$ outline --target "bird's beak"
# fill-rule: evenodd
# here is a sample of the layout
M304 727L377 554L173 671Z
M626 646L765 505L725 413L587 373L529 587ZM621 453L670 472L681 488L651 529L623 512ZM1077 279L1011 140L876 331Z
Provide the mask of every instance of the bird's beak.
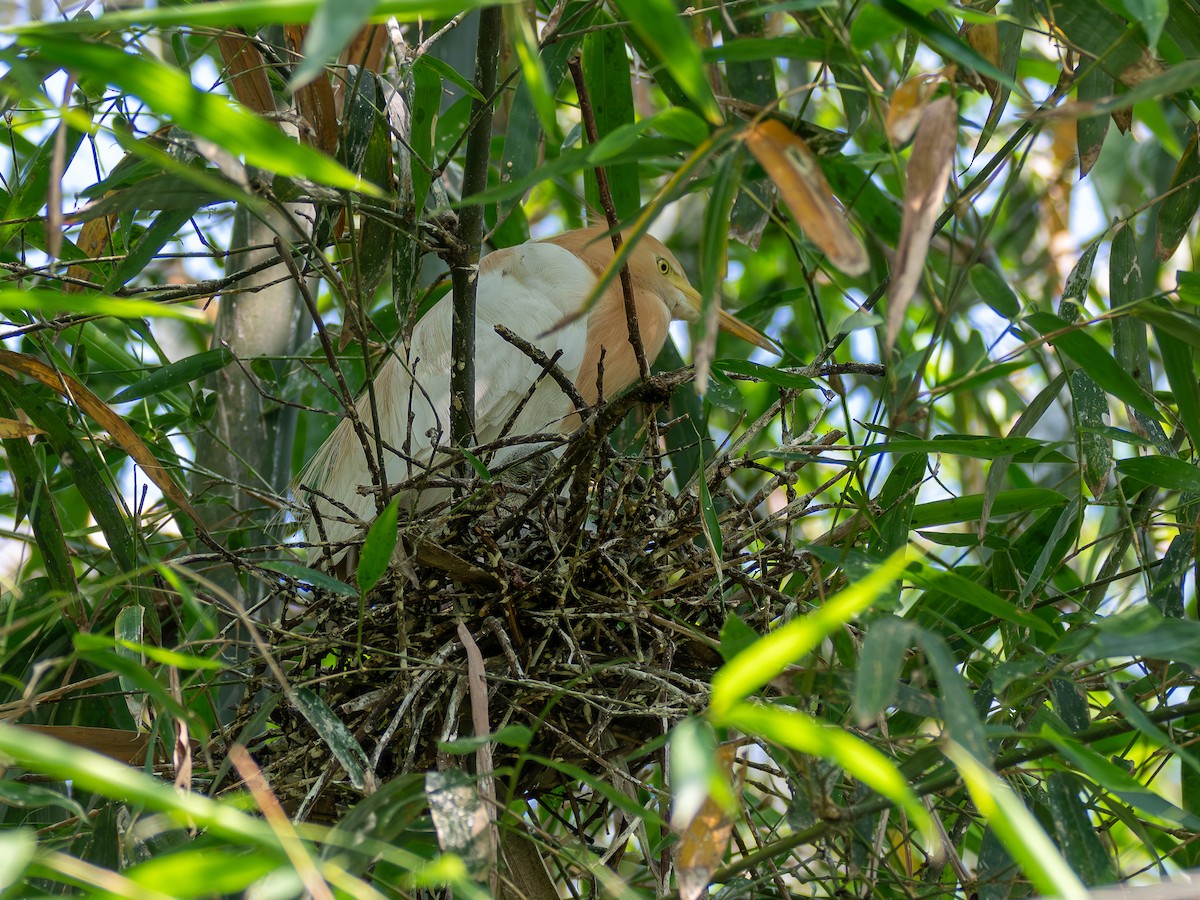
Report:
M719 312L718 326L723 331L782 357L783 351L779 344L756 329L741 321L722 308Z
M781 357L784 355L782 348L778 343L721 308L718 313L718 326L720 330L746 341ZM678 286L686 300L687 320L696 321L700 318L703 300L701 294L690 284L685 281Z

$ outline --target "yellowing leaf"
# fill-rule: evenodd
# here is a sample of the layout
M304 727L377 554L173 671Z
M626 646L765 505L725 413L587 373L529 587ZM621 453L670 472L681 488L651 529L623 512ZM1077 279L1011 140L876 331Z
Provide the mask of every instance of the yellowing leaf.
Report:
M889 103L885 126L889 141L896 147L905 145L912 137L921 120L922 114L940 79L940 75L927 73L910 78L898 86Z
M742 136L752 154L763 167L782 195L799 227L827 256L834 266L849 275L862 275L868 270L869 262L865 249L848 225L816 158L803 139L792 133L781 123L775 120L765 120L748 126Z
M44 434L43 430L25 422L7 418L0 418L0 438L5 439L26 437L39 434Z
M705 895L713 872L721 865L731 837L734 823L723 804L709 794L698 812L681 832L676 861L678 886L681 900L697 900ZM716 764L727 781L733 782L733 766L736 751L734 745L726 744L717 748ZM740 790L740 779L734 786L735 791Z

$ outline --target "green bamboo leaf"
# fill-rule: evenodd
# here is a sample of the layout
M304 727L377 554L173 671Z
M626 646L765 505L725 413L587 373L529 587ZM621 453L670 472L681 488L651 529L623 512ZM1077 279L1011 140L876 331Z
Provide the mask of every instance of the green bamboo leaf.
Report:
M602 139L636 122L628 57L621 31L615 28L601 28L587 34L583 39L582 58L584 78L593 108L598 135ZM641 206L638 166L635 161L605 167L614 206L619 221L628 221L636 215ZM602 209L594 173L590 172L585 175L586 198L590 207L596 210ZM608 18L602 15L598 21L604 22Z
M398 535L398 498L394 498L382 512L371 526L364 541L360 556L356 577L360 591L364 594L368 593L388 571L396 546Z
M1200 59L1191 59L1179 63L1166 69L1163 73L1138 82L1127 90L1100 101L1074 109L1067 107L1062 111L1063 115L1086 113L1088 115L1106 115L1132 107L1137 104L1191 90L1200 76Z
M952 570L937 570L919 561L910 561L904 574L905 579L925 589L944 592L999 619L1021 627L1041 632L1052 637L1057 633L1046 622L997 595L976 581L965 577Z
M741 168L738 149L734 148L725 154L718 163L712 192L705 209L700 247L701 264L699 286L701 297L701 308L693 339L693 358L696 374L696 389L701 395L705 393L718 336L718 313L721 307L721 292L728 268L729 223Z
M913 625L895 616L885 615L870 622L861 651L855 677L853 708L857 724L862 728L869 727L894 702L898 689L906 652L913 642Z
M305 37L301 53L302 57L300 64L294 70L287 89L293 93L309 83L323 72L325 65L335 60L358 31L373 15L381 0L323 0L315 11Z
M714 125L723 124L723 117L708 81L698 45L692 37L673 0L615 0L615 4L630 22L637 33L707 120Z
M1123 768L1080 742L1060 735L1048 726L1044 725L1041 730L1041 737L1061 752L1084 775L1096 783L1100 788L1113 794L1136 809L1144 813L1176 824L1191 831L1200 831L1200 816L1190 814L1138 781Z
M160 6L116 11L91 19L80 17L65 21L33 22L0 29L0 33L29 35L119 32L135 26L182 26L226 29L233 21L246 30L266 25L285 25L311 21L326 0L225 0L220 2L182 6ZM469 10L512 1L508 0L377 0L371 20L385 22L389 16L400 21L447 18Z
M226 346L194 355L155 369L137 382L123 389L111 398L110 403L122 403L158 394L188 384L225 367L233 358L232 352Z
M817 388L816 383L806 376L737 358L721 358L713 361L712 368L720 372L745 376L788 390L808 390Z
M708 487L706 478L702 474L698 481L699 489L699 499L701 511L701 523L706 542L711 552L713 561L719 575L721 562L723 555L723 539L718 512L714 504Z
M1200 384L1195 375L1195 350L1185 340L1181 340L1177 332L1153 323L1153 330L1158 346L1163 367L1180 420L1191 441L1193 448L1200 448Z
M171 885L170 896L185 899L223 895L240 894L257 881L279 868L279 860L265 854L248 853L240 848L206 846L195 849L177 849L170 853L153 857L123 870L121 874L135 884L157 891L164 885Z
M278 127L223 96L198 90L183 71L104 45L86 42L60 35L41 34L36 41L24 38L41 55L65 67L88 73L90 77L108 82L141 99L152 110L191 132L201 135L234 152L244 155L246 162L283 176L304 178L317 183L383 196L381 189L364 181L327 156L286 136ZM233 12L231 20L242 21L241 16Z
M10 186L12 192L3 194L4 202L3 211L0 215L0 249L4 248L15 235L28 225L26 220L34 216L45 206L49 181L60 133L66 131L62 143L64 157L60 164L65 168L72 160L81 144L90 120L80 111L81 121L60 123L55 132L44 139L22 169L18 183Z
M1136 480L1168 490L1184 492L1200 492L1200 469L1192 463L1176 458L1160 456L1144 456L1120 460L1116 466L1118 473Z
M76 647L82 651L101 649L123 649L130 650L143 657L159 664L189 671L205 670L216 671L223 669L226 664L220 660L188 654L141 642L110 637L93 633L80 633L76 639Z
M282 561L273 560L259 563L262 568L273 571L303 583L307 583L316 588L320 588L345 597L356 598L360 595L355 588L323 572L293 563Z
M993 437L969 435L940 435L928 440L899 439L865 446L859 451L861 456L870 456L885 453L901 454L918 453L942 453L977 459L994 459L1000 456L1040 451L1048 449L1046 442L1028 437Z
M863 578L858 579L809 615L793 619L757 641L719 669L713 678L709 712L719 724L728 710L765 685L812 650L820 641L870 606L900 576L905 564L903 551L899 551Z
M24 881L24 875L37 853L37 840L33 829L22 828L9 830L0 835L0 890L8 892L9 888ZM87 812L81 809L79 815L86 818Z
M1106 392L1153 418L1159 418L1154 403L1129 372L1125 371L1107 351L1092 337L1080 328L1071 327L1060 318L1044 312L1036 312L1022 320L1041 333L1053 346L1080 366Z
M934 526L975 521L982 516L985 494L973 494L951 499L918 504L913 511L912 528L926 528ZM1016 513L1026 513L1042 509L1066 506L1069 501L1063 494L1049 489L1026 488L1000 492L995 495L991 504L991 516L1000 516Z
M879 7L903 26L917 33L933 49L945 58L956 62L1011 89L1021 90L1014 78L1002 71L956 35L942 27L933 17L920 14L900 0L875 0Z
M185 827L203 827L211 834L251 845L272 854L278 863L287 858L273 829L261 819L238 810L233 805L216 801L197 793L179 790L169 783L97 753L41 735L0 723L0 752L23 768L63 781L70 780L77 790L89 791L166 814Z
M990 267L981 263L975 265L970 269L969 278L972 285L987 305L1001 317L1010 320L1018 319L1020 312L1020 301L1006 281Z
M524 82L528 86L530 98L544 134L557 143L561 143L561 132L557 120L557 105L555 99L556 85L552 85L540 57L537 40L523 7L509 5L504 10L506 27L513 41Z
M363 790L372 768L365 752L344 723L336 715L319 695L306 687L294 687L293 694L296 707L316 732L319 737L341 766L356 789Z
M1112 464L1112 442L1103 434L1104 419L1109 413L1107 397L1089 374L1080 368L1069 372L1069 384L1072 396L1072 411L1078 450L1084 481L1094 498L1099 499L1104 491Z
M1089 816L1086 804L1080 798L1086 787L1072 772L1052 772L1047 781L1047 798L1056 838L1067 862L1088 886L1111 883L1115 878L1112 863Z
M102 457L94 446L86 446L80 441L77 427L73 427L64 417L66 410L60 406L50 406L25 386L12 379L0 379L0 387L45 435L61 460L71 460L67 468L76 486L104 535L105 540L122 570L128 572L136 568L137 562L131 525L114 498L115 485Z
M1110 115L1081 116L1076 123L1078 155L1081 179L1089 173L1100 155L1109 127ZM1100 65L1088 61L1077 83L1077 98L1082 103L1093 103L1113 94L1114 85L1113 78Z
M1155 221L1156 225L1155 250L1158 259L1165 261L1173 255L1194 221L1200 206L1200 142L1198 138L1199 129L1193 129L1164 197L1158 208Z
M1088 892L1033 816L1013 790L994 772L978 761L962 747L951 743L943 750L958 770L978 811L982 814L1008 852L1029 877L1036 889L1040 892L1067 900L1088 900Z
M43 469L43 462L26 439L3 439L7 467L13 480L16 496L16 520L18 525L23 517L28 517L35 541L42 555L46 573L52 586L66 601L70 619L80 625L86 620L86 612L80 597L74 569L65 537ZM16 419L16 410L4 388L5 384L16 383L6 374L0 381L0 418Z
M818 721L803 713L770 706L738 702L717 718L718 722L800 752L830 760L874 790L903 808L930 847L936 843L937 834L927 811L910 787L907 780L893 762L869 744L841 729Z

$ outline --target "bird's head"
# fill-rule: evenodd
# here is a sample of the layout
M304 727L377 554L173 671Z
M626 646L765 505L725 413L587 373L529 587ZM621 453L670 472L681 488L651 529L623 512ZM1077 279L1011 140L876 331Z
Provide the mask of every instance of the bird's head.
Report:
M657 294L673 319L695 322L700 318L703 301L702 295L689 281L676 257L657 239L647 235L642 237L630 256L629 265L632 278ZM720 329L741 339L774 353L782 355L777 343L721 308L718 313L718 325Z

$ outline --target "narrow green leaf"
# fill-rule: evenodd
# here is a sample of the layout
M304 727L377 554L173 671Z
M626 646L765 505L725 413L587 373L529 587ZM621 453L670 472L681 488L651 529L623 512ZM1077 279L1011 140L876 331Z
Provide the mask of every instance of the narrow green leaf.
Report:
M1192 463L1176 458L1160 456L1142 456L1118 461L1116 467L1118 474L1168 490L1184 492L1200 492L1200 469Z
M934 526L975 521L982 516L985 494L973 494L946 500L941 500L917 505L913 513L912 528L926 528ZM1069 501L1063 494L1049 489L1025 488L996 493L992 501L990 509L993 516L1001 516L1013 513L1027 513L1041 509L1065 506Z
M919 13L899 0L875 0L879 7L905 27L915 32L935 51L947 59L958 63L1011 89L1021 89L1012 77L998 68L956 35L940 26L934 18Z
M928 440L899 439L865 446L859 451L861 456L870 456L882 453L902 454L919 453L941 453L977 459L992 459L1001 456L1048 449L1046 442L1028 437L992 437L969 435L940 435Z
M906 652L913 640L913 627L907 622L894 616L881 616L870 623L862 648L854 680L855 684L853 707L857 723L862 729L870 726L895 700Z
M716 126L722 124L723 117L708 81L698 45L692 37L673 0L614 0L615 4L630 22L637 33L709 122Z
M43 461L26 439L3 439L7 467L14 483L17 503L16 510L17 524L27 515L50 582L68 604L69 617L80 626L85 620L85 610L79 595L74 569L61 524L43 470ZM0 389L0 418L16 419L16 410L5 390ZM0 388L13 381L7 375L0 379Z
M1028 316L1023 320L1043 335L1053 346L1080 366L1106 392L1153 418L1159 418L1153 401L1140 386L1130 373L1121 368L1114 358L1092 337L1080 328L1071 327L1061 319L1048 313L1038 312Z
M1100 155L1109 127L1110 115L1098 115L1081 117L1076 121L1077 145L1081 179L1089 173ZM1114 85L1113 78L1099 65L1089 60L1084 66L1084 70L1077 83L1077 98L1082 103L1094 103L1105 97L1112 95Z
M904 574L905 579L925 589L944 592L997 618L1018 626L1041 632L1052 637L1057 634L1045 621L1017 607L1011 602L1003 599L974 580L966 578L956 572L934 569L919 561L910 561Z
M10 185L11 192L3 195L6 201L0 219L0 249L4 248L15 235L28 225L26 220L36 215L46 204L47 192L60 132L66 131L62 145L65 152L62 162L63 166L69 165L82 142L85 133L84 126L91 121L80 111L82 121L71 123L61 122L55 132L43 139L20 173L20 181L15 185Z
M364 594L369 593L372 589L387 572L396 546L398 535L398 508L399 498L393 498L371 526L364 541L360 556L356 577L360 591Z
M983 264L976 264L970 269L969 278L972 285L986 304L1002 318L1013 320L1017 319L1020 313L1020 301L1006 281L991 268Z
M232 21L249 30L264 25L285 25L311 21L326 0L226 0L219 2L182 6L142 7L111 12L94 19L80 17L64 21L33 22L2 29L8 33L30 35L119 32L135 26L177 26L227 28ZM499 4L507 0L377 0L372 19L383 21L394 16L400 21L447 18L469 10Z
M582 59L584 78L591 99L598 134L601 139L635 122L635 116L630 65L621 31L615 28L601 28L585 35L582 48ZM640 209L640 187L637 162L629 162L605 167L613 202L619 222L632 219ZM602 210L594 173L585 174L585 188L588 205L595 210ZM602 15L598 21L604 22L609 18Z
M79 429L65 420L66 409L61 406L53 406L40 399L37 394L13 379L0 378L0 387L37 427L41 428L60 459L71 461L67 468L76 486L99 526L114 557L125 572L131 572L137 565L131 526L114 496L115 484L98 449L92 445L85 446L80 440Z
M768 683L809 652L824 638L870 606L899 576L905 564L902 550L875 568L869 575L854 582L810 614L790 621L760 639L718 670L713 679L709 711L718 725L729 709Z
M1158 43L1168 18L1169 8L1169 0L1125 0L1125 7L1132 16L1134 21L1140 24L1146 34L1148 49L1154 53L1157 49Z
M355 588L323 572L293 563L282 561L271 560L259 563L262 568L279 573L283 575L342 596L354 598L358 597L359 593Z
M193 849L183 848L156 856L125 869L122 874L131 881L146 888L159 890L165 885L170 885L170 896L185 899L234 894L240 894L261 878L279 869L280 861L268 855L236 848L207 846Z
M1088 886L1110 883L1114 877L1111 861L1089 817L1087 809L1080 797L1082 783L1070 772L1052 772L1047 781L1047 798L1056 838L1066 860Z
M554 86L550 82L541 60L536 37L523 7L510 5L505 8L505 23L514 45L524 80L544 134L557 143L561 142L561 131L558 125Z
M371 769L370 762L361 746L347 727L334 713L320 696L308 688L294 686L293 694L298 710L313 728L341 766L355 788L362 790Z
M806 376L759 364L744 359L730 358L713 360L712 368L717 371L745 376L788 390L811 390L817 387L816 383Z
M225 367L233 358L232 352L225 346L216 349L202 352L158 368L137 382L122 390L111 398L110 403L122 403L158 394L188 384Z
M285 858L277 836L267 823L232 806L189 791L180 791L170 784L100 754L0 723L0 752L23 768L60 780L72 780L77 790L90 791L170 815L176 822L188 827L203 827L211 834L251 845L276 855L278 861Z
M1194 221L1200 206L1200 142L1198 138L1199 128L1193 130L1170 182L1166 195L1158 207L1156 221L1155 251L1158 259L1165 261L1173 255Z
M358 31L374 13L380 0L323 0L315 11L307 31L301 52L302 58L299 65L294 70L288 88L293 93L309 83L323 72L325 65L334 61Z
M37 839L33 830L25 828L12 828L0 833L0 892L7 893L10 888L22 882L26 870L34 858L37 851ZM81 815L86 816L86 811L81 811Z
M1191 831L1200 831L1200 817L1188 813L1139 782L1120 766L1078 741L1066 738L1047 726L1042 726L1041 737L1057 749L1087 777L1091 779L1104 790L1110 792L1136 809L1186 828Z
M288 137L276 126L223 96L198 90L183 72L141 56L126 53L108 46L43 33L33 44L39 53L63 66L87 73L90 77L106 81L140 98L155 112L168 117L183 128L212 140L226 149L245 155L246 162L283 176L302 177L321 184L383 196L382 190L365 182L325 155ZM231 20L244 21L235 11Z
M729 221L739 181L740 155L737 148L733 148L722 157L718 164L711 195L705 209L700 247L701 264L699 289L702 298L700 316L695 328L693 348L693 359L696 369L696 389L702 396L705 392L718 336L718 313L721 307L722 288L728 268Z
M1084 481L1094 498L1099 499L1104 491L1112 464L1112 443L1103 433L1104 419L1109 413L1107 397L1089 374L1080 368L1069 372L1069 384L1072 396L1072 411L1078 450Z
M978 811L982 814L1008 852L1029 877L1037 891L1067 900L1088 900L1088 892L1031 813L1001 778L978 761L967 750L949 743L944 751L958 770Z
M141 642L110 637L93 633L79 633L75 639L75 646L83 652L98 649L130 650L139 656L159 664L187 671L217 671L225 668L225 663L216 659L188 654Z
M910 787L907 780L893 762L869 744L841 729L817 721L803 713L771 706L737 702L718 720L748 734L760 735L770 741L803 753L830 760L874 790L903 808L930 847L936 843L936 832L927 811Z

